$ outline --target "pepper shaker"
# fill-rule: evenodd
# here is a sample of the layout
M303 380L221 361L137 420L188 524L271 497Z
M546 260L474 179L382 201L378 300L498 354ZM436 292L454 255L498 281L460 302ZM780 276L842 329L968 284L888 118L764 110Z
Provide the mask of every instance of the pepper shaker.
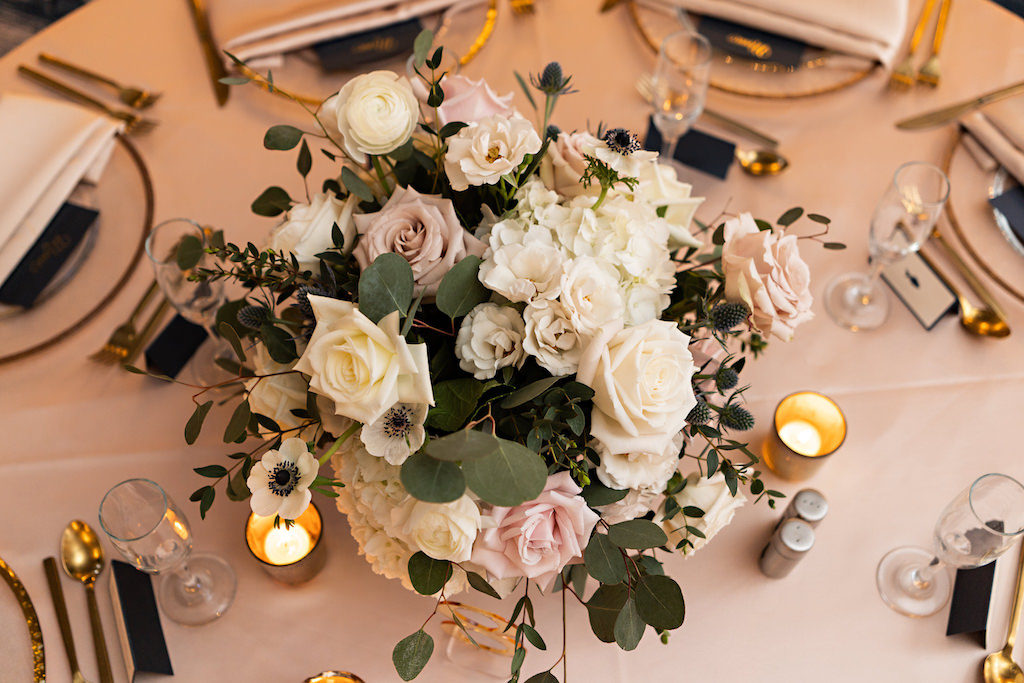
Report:
M763 574L772 578L781 578L789 574L796 565L814 545L815 535L813 527L802 519L792 517L783 521L776 529L769 542L763 550L759 559L759 566Z
M813 528L817 527L827 514L829 509L828 503L822 493L814 489L807 488L800 491L792 498L776 528L786 520L792 518L801 519Z

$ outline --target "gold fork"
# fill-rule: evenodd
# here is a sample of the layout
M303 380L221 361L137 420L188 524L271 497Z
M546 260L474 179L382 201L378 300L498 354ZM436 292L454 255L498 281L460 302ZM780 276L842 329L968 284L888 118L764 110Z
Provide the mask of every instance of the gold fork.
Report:
M140 110L152 106L159 98L161 94L135 87L125 86L112 79L69 62L48 53L41 53L38 57L41 62L51 65L71 73L104 85L118 93L119 100L127 106Z
M148 303L157 288L157 282L154 280L133 310L126 321L115 329L100 350L89 356L91 360L104 364L112 364L122 361L128 357L136 342L138 335L135 326L135 319Z
M943 41L947 22L952 0L943 0L939 13L938 21L933 41L931 55L917 73L917 82L933 87L937 87L941 79L941 74L939 58L939 54Z
M916 73L913 61L914 55L923 36L924 31L935 5L936 0L926 0L912 35L907 56L894 68L890 77L889 88L893 90L904 91L912 87L916 79Z
M97 99L25 65L19 65L18 69L19 73L72 100L98 110L113 118L123 121L126 125L126 132L142 134L149 131L157 125L155 121L144 118L137 113L116 109Z
M510 0L510 2L513 12L518 15L532 14L535 9L534 4L534 0Z

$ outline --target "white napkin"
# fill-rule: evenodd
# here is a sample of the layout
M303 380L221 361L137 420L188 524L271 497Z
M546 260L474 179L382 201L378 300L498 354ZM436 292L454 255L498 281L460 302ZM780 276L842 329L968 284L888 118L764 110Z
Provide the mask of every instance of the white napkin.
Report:
M75 105L51 99L4 92L0 97L0 148L4 153L4 162L0 167L0 282L4 281L33 244L80 181L96 182L110 156L114 136L124 125Z
M1021 183L1024 184L1024 100L1020 96L989 105L964 117L960 122L978 142L1004 167Z
M907 22L907 0L659 0L663 3L682 7L697 14L710 16L796 39L841 53L869 58L890 66L902 42Z
M441 11L454 4L458 0L210 0L208 11L212 30L220 48L243 60L260 60L278 57L284 53L305 48L320 42L353 34Z

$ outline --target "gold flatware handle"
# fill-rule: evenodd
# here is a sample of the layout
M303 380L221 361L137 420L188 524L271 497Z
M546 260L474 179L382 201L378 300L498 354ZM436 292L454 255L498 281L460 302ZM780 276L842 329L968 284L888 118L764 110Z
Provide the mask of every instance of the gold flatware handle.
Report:
M193 21L201 43L214 92L219 106L224 106L228 100L229 86L219 81L228 76L225 66L212 34L207 14L202 0L188 0L192 13Z
M983 94L958 103L897 122L896 127L905 130L912 130L929 128L952 121L973 110L994 102L1024 93L1024 80L1020 82L998 89Z
M91 582L85 585L87 596L88 608L95 652L99 669L100 683L113 683L113 678L109 656L97 602L94 583Z
M122 364L127 365L132 364L146 345L159 323L163 318L169 306L169 301L165 298L153 313L139 334L135 342Z
M145 292L131 313L127 321L130 324L134 323L135 319L148 303L159 286L155 278Z
M91 96L25 65L19 65L18 69L19 73L73 100L101 111L110 116L118 117L113 109L103 102Z
M773 149L777 148L779 144L778 140L749 126L741 122L712 109L704 108L703 113L705 116L734 131L748 138L768 147Z
M121 88L120 83L102 75L64 60L48 53L40 53L37 58L42 62L51 65L73 74L116 88Z
M935 5L936 0L927 0L923 7L917 23L913 32L909 46L909 54L914 55L923 36L924 31Z
M932 233L932 241L936 242L953 263L968 285L984 303L1002 318L1006 320L1006 315L988 289L977 277L954 249L949 245L936 227Z
M27 625L32 644L33 660L33 679L35 683L42 683L46 681L45 664L45 651L41 629L37 614L31 599L23 584L15 572L4 560L0 557L0 575L8 585L14 594L20 606Z
M48 557L43 562L48 584L58 621L65 650L72 672L79 672L79 666L65 600L55 557Z
M944 40L945 32L949 13L951 8L952 0L943 0L942 4L940 8L938 20L935 33L933 38L932 51L932 55L938 55Z

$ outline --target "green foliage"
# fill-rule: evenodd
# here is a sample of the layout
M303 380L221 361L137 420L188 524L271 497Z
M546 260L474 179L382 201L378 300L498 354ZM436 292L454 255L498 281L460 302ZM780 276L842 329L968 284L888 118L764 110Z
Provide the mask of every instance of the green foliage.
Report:
M263 191L253 202L251 206L252 213L262 216L271 217L279 215L289 209L293 203L287 192L283 189L277 186L273 186Z
M493 435L471 429L465 429L441 438L431 440L427 445L425 450L428 455L439 460L456 462L473 460L486 457L496 448L497 440Z
M405 681L410 681L417 677L429 661L434 648L434 643L432 637L421 629L400 641L395 647L392 654L392 661L399 676Z
M438 429L447 432L454 432L463 426L478 406L478 401L484 390L484 385L477 380L470 378L460 378L437 383L433 389L435 405L429 409L425 423L427 427Z
M471 571L467 571L467 578L469 583L472 588L493 598L500 599L500 595L483 577L476 573Z
M594 480L582 489L582 496L589 506L593 508L611 504L622 500L628 493L629 489L611 489L599 481Z
M429 596L439 593L453 574L452 563L446 560L437 560L420 551L412 555L408 562L409 577L414 589L420 594Z
M207 401L197 405L192 415L186 424L184 434L186 442L190 445L196 441L201 431L205 419L213 405L213 401Z
M611 525L608 529L608 537L609 541L620 548L641 550L663 546L667 543L668 539L662 528L653 522L642 519L634 519Z
M639 614L634 598L630 596L626 601L615 622L613 633L616 642L624 651L630 651L636 648L643 636L646 626Z
M177 246L175 254L176 258L176 262L180 270L185 271L189 271L197 265L205 253L202 241L197 235L185 235L181 239Z
M627 575L626 566L622 551L606 535L595 533L591 538L584 552L584 560L588 573L603 584L616 584L625 580Z
M283 151L290 150L298 145L303 136L303 132L299 129L293 126L287 125L274 125L265 134L263 143L265 148L271 150L279 150Z
M615 642L614 628L619 614L626 602L629 591L625 584L619 583L611 585L606 584L598 587L586 605L592 630L601 641L609 643Z
M444 277L440 283L436 297L436 305L444 313L453 319L464 316L470 312L475 306L485 301L490 297L490 293L479 280L478 273L481 259L474 255L468 255L458 262Z
M481 458L463 462L463 469L468 487L485 502L504 507L511 507L536 498L542 491L547 480L547 468L543 460L534 452L519 443L495 437L496 444L492 451Z
M376 324L386 316L395 311L405 312L411 305L414 285L414 276L410 265L403 257L393 253L384 253L377 257L370 266L363 271L358 283L359 301L359 310Z
M683 595L677 583L672 579L663 575L644 575L637 581L634 594L637 611L644 622L657 629L670 630L677 628L682 625L685 615L685 609Z
M347 166L342 168L341 175L341 182L348 191L356 196L364 202L373 202L375 198L373 193L369 186L354 172Z
M402 464L400 476L401 481L408 493L419 500L432 503L444 503L456 500L465 493L466 483L462 470L453 462L436 459L425 453L418 453L411 456Z

